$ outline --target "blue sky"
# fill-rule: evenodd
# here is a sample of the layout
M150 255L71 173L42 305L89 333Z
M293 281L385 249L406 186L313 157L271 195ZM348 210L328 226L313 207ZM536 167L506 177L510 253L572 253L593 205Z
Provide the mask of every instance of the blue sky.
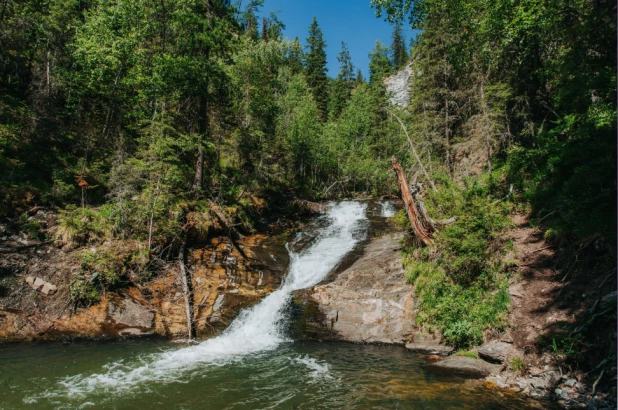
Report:
M376 18L375 10L371 8L369 0L266 0L260 14L267 16L273 11L278 13L279 18L286 26L284 33L285 38L294 39L297 35L301 43L305 46L309 27L315 14L327 45L328 76L336 77L339 70L339 64L336 58L341 49L341 41L345 41L350 51L354 65L362 70L364 77L368 76L369 53L377 39L387 45L391 44L392 27L381 18ZM408 41L414 32L404 26L404 32Z

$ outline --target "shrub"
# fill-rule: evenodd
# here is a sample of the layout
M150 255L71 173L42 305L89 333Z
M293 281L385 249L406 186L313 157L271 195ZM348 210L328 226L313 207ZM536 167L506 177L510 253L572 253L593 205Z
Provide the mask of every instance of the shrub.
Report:
M417 323L430 331L440 330L447 342L458 347L468 347L482 342L484 332L490 328L503 329L507 323L507 312L510 300L508 294L508 266L503 266L502 261L508 243L501 238L502 233L509 225L508 206L502 205L489 197L489 190L482 180L467 180L463 189L446 177L440 179L439 193L430 192L426 199L431 214L438 219L454 216L459 217L457 222L442 229L435 236L436 247L432 252L428 249L407 249L404 259L407 280L414 285L418 302Z
M406 212L405 209L401 209L396 212L393 216L393 217L388 219L399 229L402 230L407 230L411 228L411 226Z
M141 254L138 252L129 253L129 256L124 256L116 249L114 250L101 248L96 250L83 250L81 254L81 260L80 269L70 284L70 291L72 300L77 303L87 305L99 301L101 291L119 285L123 277L125 277L129 266L134 256L138 258Z
M37 220L32 217L29 217L27 213L23 213L19 219L19 223L21 231L25 233L32 239L36 239L40 240L44 239L44 235L42 231L43 227L43 223Z
M97 209L93 208L81 208L74 205L68 205L65 210L60 212L59 219L58 237L65 244L82 244L110 239L113 235L116 219L114 212L113 205L105 205Z
M509 361L509 366L511 369L513 371L520 374L524 371L525 367L525 363L523 359L519 357L515 356L517 357L512 357Z

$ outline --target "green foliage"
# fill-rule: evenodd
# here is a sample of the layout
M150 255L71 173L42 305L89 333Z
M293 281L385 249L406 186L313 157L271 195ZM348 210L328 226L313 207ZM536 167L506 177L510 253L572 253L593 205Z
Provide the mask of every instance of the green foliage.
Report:
M391 22L409 21L415 28L423 29L414 46L414 72L424 73L411 79L413 91L409 109L412 115L412 135L424 141L430 141L435 154L439 155L451 170L457 165L453 162L454 147L459 144L476 151L502 157L508 177L505 183L513 184L517 198L530 204L534 216L561 238L582 239L598 233L608 240L608 251L615 248L616 200L616 47L616 7L611 1L543 2L528 0L514 3L508 0L494 1L459 0L447 3L435 0L372 0L378 16L383 14Z
M496 203L488 199L489 192L487 184L483 184L477 179L464 179L465 188L447 179L443 179L443 188L437 193L432 193L429 197L428 206L432 215L443 215L452 214L457 216L458 221L441 229L436 241L442 255L441 262L447 274L456 282L462 284L469 284L473 282L490 281L494 272L498 271L502 260L502 249L506 246L500 235L510 226L509 208L500 202Z
M82 250L79 254L80 262L80 268L71 281L69 287L72 300L77 304L88 305L98 302L101 294L132 282L140 282L149 278L152 273L146 269L151 266L147 247L133 241L114 241L106 242L104 245Z
M523 200L531 203L534 215L540 218L547 216L543 221L544 225L549 227L547 235L554 239L571 236L582 239L599 232L608 239L610 244L616 241L616 231L612 228L616 223L616 194L615 175L616 171L615 142L615 111L604 109L593 111L590 116L569 116L557 122L555 128L538 135L538 147L526 148L514 148L510 150L507 165L510 179L519 189Z
M71 300L76 303L88 306L99 301L100 297L99 289L91 283L87 281L82 277L78 277L70 282L69 288Z
M460 351L456 353L455 356L460 356L472 358L477 359L479 358L478 353L477 353L470 351Z
M327 45L323 39L322 31L319 26L315 15L309 30L309 36L307 39L307 46L308 50L306 60L306 70L307 82L312 92L320 113L320 117L325 121L328 115L327 107L328 103L328 87L325 46Z
M381 83L384 78L392 73L393 69L392 63L389 57L389 49L378 40L377 39L375 44L369 55L370 60L369 65L369 79L370 83Z
M125 272L124 262L120 256L104 248L100 248L96 250L84 250L81 254L81 266L79 271L69 285L70 293L72 300L76 303L87 305L98 302L100 298L101 290L117 285Z
M340 115L344 107L350 99L352 91L355 85L354 68L349 51L345 42L342 42L342 49L338 57L338 60L340 64L340 70L337 78L332 85L331 96L329 102L330 105L329 110L330 117L335 119Z
M19 221L20 230L28 235L29 238L33 239L44 240L44 233L42 232L43 226L41 222L37 220L33 217L29 217L27 212L20 216Z
M409 56L408 55L405 37L403 33L401 24L396 24L393 31L391 48L392 58L392 64L395 70L403 68L408 61Z
M517 356L516 357L512 357L509 361L509 366L511 370L519 374L523 373L525 369L525 363L523 359Z
M552 338L550 347L554 355L564 356L567 361L574 362L576 363L582 359L582 346L584 342L583 338L584 337L578 334L573 336L561 335Z
M390 218L390 220L399 230L404 231L411 229L411 227L409 219L405 210L406 209L403 209L396 211L392 218Z
M487 186L476 180L469 180L463 189L447 178L440 178L439 193L431 192L426 199L431 213L437 217L458 216L457 222L442 229L436 236L436 250L432 253L427 248L410 250L404 260L407 280L413 285L420 304L416 322L430 330L440 330L447 341L458 347L468 347L482 342L484 332L490 328L503 329L507 323L507 312L510 301L508 294L508 269L503 268L502 259L506 243L501 238L501 234L508 225L508 216L488 195Z
M73 205L68 205L65 210L61 211L58 220L59 224L58 233L59 239L66 244L79 244L81 245L93 242L98 242L109 239L113 236L114 230L118 221L117 217L114 213L114 208L110 205L103 206L98 209L77 207Z

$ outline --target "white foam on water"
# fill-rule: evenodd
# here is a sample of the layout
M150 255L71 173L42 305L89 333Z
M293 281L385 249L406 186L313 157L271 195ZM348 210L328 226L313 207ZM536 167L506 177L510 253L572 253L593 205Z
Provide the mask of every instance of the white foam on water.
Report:
M389 218L394 216L395 212L395 206L391 203L386 201L382 201L380 202L381 208L381 216Z
M328 207L328 215L331 223L321 230L317 242L303 253L299 254L290 253L291 261L288 275L280 288L267 296L259 303L252 308L243 310L221 336L205 341L197 345L143 357L141 365L128 365L119 361L105 366L102 373L89 375L77 375L64 378L60 382L66 395L81 394L102 390L107 392L127 390L140 383L147 382L164 382L181 381L182 374L202 364L221 366L239 360L248 355L275 349L281 344L288 341L283 330L284 310L292 291L312 286L323 280L342 258L351 251L360 239L355 233L358 228L358 222L366 219L365 212L366 205L355 202L342 202ZM314 360L302 359L302 363L319 373L328 370Z
M329 367L328 363L320 363L315 359L306 355L304 356L300 356L294 359L295 362L300 364L308 368L311 372L311 376L314 378L330 379L334 378L330 374Z

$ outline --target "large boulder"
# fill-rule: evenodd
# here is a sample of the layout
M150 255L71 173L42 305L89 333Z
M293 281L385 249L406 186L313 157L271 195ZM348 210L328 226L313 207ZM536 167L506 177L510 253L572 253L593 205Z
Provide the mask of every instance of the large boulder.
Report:
M500 364L504 362L512 351L512 345L508 343L497 341L493 341L483 345L478 348L478 353L480 357L490 362Z
M483 360L475 358L463 356L452 356L443 360L429 364L426 367L433 370L472 378L481 378L489 376L490 374L499 372L501 366L488 363Z
M399 252L401 235L395 234L373 239L364 247L362 256L340 273L330 283L295 292L294 298L297 316L296 331L299 337L307 339L328 340L336 340L365 343L406 344L414 329L414 299L412 286L406 282Z

